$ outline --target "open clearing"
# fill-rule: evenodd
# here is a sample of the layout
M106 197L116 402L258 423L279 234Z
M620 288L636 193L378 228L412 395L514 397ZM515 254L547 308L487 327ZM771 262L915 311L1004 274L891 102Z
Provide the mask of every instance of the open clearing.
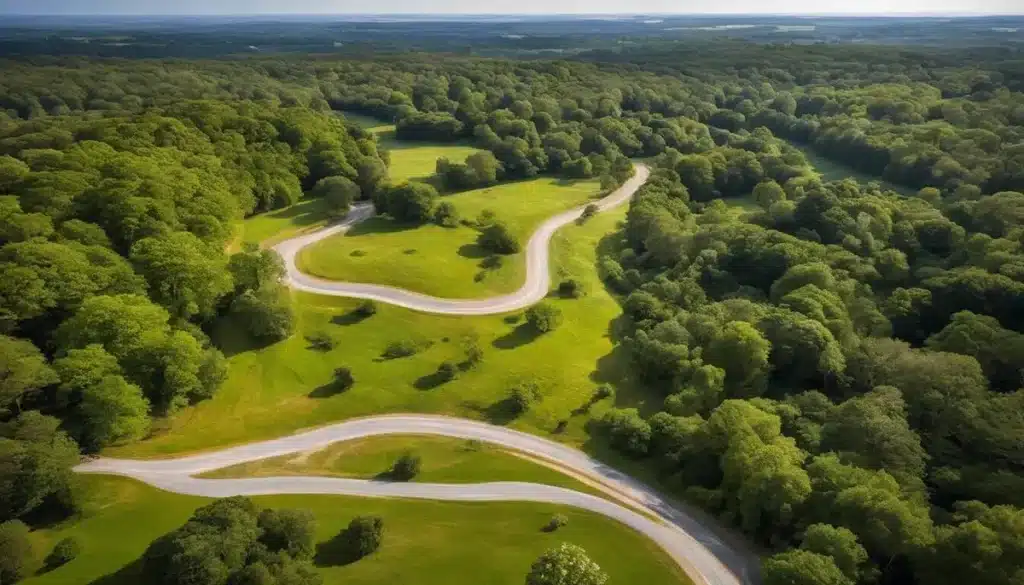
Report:
M370 479L386 477L386 473L403 453L412 452L421 457L421 472L411 481L433 483L478 483L496 481L519 481L553 485L590 493L601 493L566 475L490 444L446 437L426 436L390 435L371 437L334 444L320 451L276 457L238 465L204 474L201 477L220 478L259 477L289 475L314 475Z
M358 416L402 412L438 413L482 419L545 435L553 433L561 420L568 421L559 439L578 446L586 440L585 422L612 406L657 406L661 398L642 392L628 373L626 354L613 348L610 329L622 310L597 277L595 266L598 245L607 245L626 212L624 207L598 215L583 225L567 225L552 239L552 282L571 277L580 282L587 293L580 299L549 299L564 315L564 324L553 332L538 336L516 316L452 317L425 314L382 304L375 315L361 320L352 313L360 301L292 292L298 331L288 340L263 348L253 348L228 321L214 332L229 357L229 377L216 396L174 416L150 440L109 450L104 454L117 457L139 457L190 452L285 435L296 430ZM434 374L442 361L464 359L463 339L475 338L484 353L481 364L452 381L438 385ZM503 405L510 389L519 382L535 382L544 398L524 416L511 419ZM356 385L342 393L332 393L329 386L335 367L351 367ZM420 348L414 356L390 360L381 357L388 343L411 340ZM617 396L586 407L600 383L615 383ZM313 349L305 337L317 333L327 334L336 344L329 352Z
M599 515L560 506L529 503L462 503L328 496L260 496L252 499L260 506L310 509L317 516L317 542L325 542L338 533L356 515L377 514L385 520L384 546L374 555L349 565L320 567L325 583L365 584L400 583L423 585L471 582L520 585L534 558L563 541L578 544L609 574L611 583L643 583L647 585L686 585L691 582L663 551L637 532ZM195 508L210 501L204 498L169 494L128 479L104 476L85 476L83 480L90 498L80 521L33 533L37 551L45 551L60 538L74 535L82 543L83 552L74 561L58 569L23 581L29 585L137 585L139 566L134 563L152 540L184 523ZM568 525L551 534L541 530L555 512L568 517Z
M298 267L304 272L324 279L389 285L443 298L478 298L512 292L523 284L527 272L524 252L503 256L493 256L476 244L479 230L465 225L449 228L434 225L408 226L380 216L368 219L344 233L329 237L302 250L297 257ZM493 211L499 219L506 222L524 248L529 237L544 220L560 212L583 204L600 194L597 181L580 181L568 182L550 178L537 178L442 197L457 208L461 217L472 220L485 210Z

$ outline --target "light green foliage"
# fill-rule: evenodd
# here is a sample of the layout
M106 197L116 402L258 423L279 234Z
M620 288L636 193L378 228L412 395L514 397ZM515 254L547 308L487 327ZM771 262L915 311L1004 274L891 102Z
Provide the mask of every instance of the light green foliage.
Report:
M313 188L312 195L316 197L324 199L330 217L343 217L347 215L352 204L360 195L360 188L354 181L342 176L331 176L319 180Z
M556 548L549 550L536 560L532 566L526 578L527 585L603 585L608 579L608 575L593 561L588 557L585 550L578 546L570 544L563 544Z
M10 520L0 524L0 582L13 584L28 576L33 559L32 545L29 534L29 528L19 520Z
M83 389L79 409L86 425L83 443L92 447L98 447L125 442L129 442L142 438L149 429L150 421L148 416L150 405L139 387L129 383L119 375L110 375Z
M131 258L136 268L147 280L151 297L166 308L173 316L185 319L196 317L203 319L211 317L220 298L231 290L233 285L230 275L225 269L224 258L195 236L186 232L176 232L168 236L148 238L139 241L132 247Z
M830 557L836 565L851 581L855 582L859 580L861 570L868 559L867 551L858 543L855 535L847 529L824 524L813 524L805 529L801 544L801 549Z
M29 341L15 338L0 334L0 407L10 412L18 413L21 409L21 401L27 393L40 389L57 381L57 376L47 363L39 349Z
M829 556L805 550L790 550L765 559L762 565L762 577L765 585L854 585L856 581L846 576Z
M526 313L526 320L538 333L546 333L556 330L564 321L561 310L556 306L546 303L540 303L529 308Z
M758 330L748 323L740 321L733 321L726 324L722 330L707 347L706 358L710 363L723 369L726 373L725 384L730 396L758 395L764 391L769 364L769 353L771 346Z

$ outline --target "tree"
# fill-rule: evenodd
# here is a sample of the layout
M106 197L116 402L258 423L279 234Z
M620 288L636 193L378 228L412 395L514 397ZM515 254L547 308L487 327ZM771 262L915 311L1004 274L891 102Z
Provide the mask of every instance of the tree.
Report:
M268 509L261 510L256 524L263 531L258 540L272 552L281 551L295 558L311 558L315 550L316 522L313 514L309 510L291 509Z
M836 565L832 558L823 554L809 551L796 549L777 554L764 560L762 564L762 580L765 585L854 585L856 581L846 576Z
M230 313L237 317L236 323L242 324L251 337L259 341L274 342L288 338L294 332L294 314L290 303L281 298L274 286L268 290L259 291L247 290L233 300L230 306Z
M390 471L390 477L400 481L408 481L414 478L419 473L421 466L421 458L413 452L405 452L394 463Z
M56 543L44 561L45 567L51 570L64 565L73 560L81 553L81 546L78 540L73 537L65 537Z
M753 195L754 199L759 206L766 210L770 209L775 203L786 200L786 195L784 190L776 181L768 180L760 183L753 189Z
M137 270L144 276L149 284L150 296L175 316L183 319L212 317L219 299L233 288L230 273L226 270L223 255L212 249L190 232L174 232L166 236L145 238L136 243L132 248L130 257Z
M596 563L588 557L585 550L578 546L564 543L557 547L549 550L540 556L533 564L526 578L526 585L603 585L609 578Z
M454 361L446 360L440 364L436 373L438 380L442 383L448 382L455 379L457 377L459 370L458 366Z
M726 371L725 384L731 396L758 395L764 391L769 369L769 357L771 345L749 322L733 321L726 324L721 332L709 345L705 354L708 362Z
M346 546L347 552L357 559L365 557L379 549L383 541L384 533L384 526L383 519L378 516L356 516L349 524L340 536Z
M444 201L437 206L434 211L433 221L443 227L453 228L458 226L459 222L459 216L457 208L450 202Z
M142 438L148 431L150 424L148 413L150 406L139 387L129 383L119 375L108 375L92 385L83 388L79 408L84 423L84 437L83 444L95 449L114 444L129 442Z
M334 370L333 383L333 387L339 391L343 391L347 390L353 386L355 380L350 368L346 367L339 367Z
M425 223L431 219L438 197L436 189L429 184L417 182L408 182L389 188L386 194L386 209L377 211L385 212L398 221L409 223Z
M868 560L867 553L857 540L856 536L846 528L836 527L826 524L814 524L807 527L802 538L801 549L829 557L850 581L855 582L859 581L862 568Z
M236 295L248 291L257 291L275 288L286 273L282 257L272 250L260 249L256 244L246 243L242 251L231 255L227 266L235 286Z
M28 341L0 334L0 408L12 410L15 414L20 413L22 400L28 393L45 387L58 381L57 376L37 347Z
M480 233L477 241L480 246L489 251L499 254L513 254L519 252L521 248L520 244L518 240L505 223L499 221L495 221L484 228Z
M541 399L541 394L539 388L533 383L527 382L515 385L510 391L508 400L511 406L513 414L520 415L526 412Z
M48 510L52 512L68 512L68 508L74 505L72 498L72 467L78 464L80 457L78 446L67 434L59 429L60 422L55 418L43 415L36 411L26 411L10 422L0 426L0 521L16 518L55 503L56 507Z
M531 307L526 313L526 319L530 326L536 331L540 333L546 333L557 329L561 324L563 320L561 311L555 306L545 303L541 303Z
M0 524L0 583L16 583L29 575L29 568L33 560L32 546L29 534L29 527L19 520L10 520Z
M636 409L609 409L600 420L600 426L608 435L613 446L626 453L636 456L644 456L648 451L652 435L652 426L641 417Z
M352 204L360 195L360 188L355 182L343 176L331 176L318 180L312 191L312 195L325 201L329 215L336 218L345 217L348 213Z

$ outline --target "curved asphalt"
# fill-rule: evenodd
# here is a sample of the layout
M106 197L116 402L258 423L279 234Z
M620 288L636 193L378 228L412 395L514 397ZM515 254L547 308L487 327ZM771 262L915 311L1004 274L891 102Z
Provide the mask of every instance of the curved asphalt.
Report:
M530 306L543 299L548 293L550 286L549 263L549 242L554 233L561 227L578 219L584 211L585 205L557 215L545 221L529 239L526 248L527 276L522 288L510 294L480 299L449 299L434 297L398 288L381 285L326 280L303 273L296 264L296 256L303 248L333 235L345 232L358 223L374 215L374 209L370 203L353 206L346 220L319 230L284 241L272 247L283 258L286 271L284 283L295 289L325 295L370 299L424 312L455 315L484 315L510 312ZM600 212L615 207L628 201L650 175L647 165L635 164L635 175L615 191L597 202Z
M83 463L74 469L79 472L124 475L174 493L212 497L281 494L334 494L369 497L392 497L468 501L533 501L574 506L610 517L644 534L661 546L698 585L735 585L756 583L755 556L733 549L687 512L676 508L646 485L572 448L532 435L476 421L429 415L396 415L356 419L282 438L239 446L214 452L166 460L125 460L101 458ZM406 483L322 477L300 476L230 479L200 479L193 475L265 458L322 449L332 443L385 434L439 435L495 443L548 461L564 469L595 479L621 494L649 514L643 514L609 500L563 488L539 484L515 482L467 484Z

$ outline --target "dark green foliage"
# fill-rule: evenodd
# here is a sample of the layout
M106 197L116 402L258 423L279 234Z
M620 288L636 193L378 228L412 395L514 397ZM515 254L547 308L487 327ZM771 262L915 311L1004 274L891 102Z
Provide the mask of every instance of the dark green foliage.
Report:
M365 557L377 551L383 543L384 531L383 519L378 516L358 516L352 520L339 536L352 559L357 560Z
M414 478L419 473L421 465L421 460L419 456L412 452L406 452L399 457L395 462L389 472L389 477L398 481L408 481Z
M377 212L386 213L395 219L401 222L420 224L429 221L432 217L438 197L436 189L429 184L416 182L408 182L386 189L382 197L374 201L384 201L384 206L377 204Z
M527 310L526 317L528 324L540 333L546 333L557 329L561 324L563 320L561 311L556 307L550 304L544 303L540 303Z
M566 298L578 298L584 295L581 283L574 279L567 279L560 282L557 289L559 296Z
M343 176L331 176L318 180L312 191L312 196L324 199L327 203L328 212L331 216L339 218L347 215L353 202L360 197L360 188L355 182Z
M338 391L343 391L347 390L353 386L355 380L350 368L346 367L339 367L334 370L333 377L333 388Z
M437 370L436 375L439 382L444 383L454 380L457 376L459 372L459 366L453 361L448 360L440 364Z
M29 576L30 566L33 561L33 553L29 533L29 528L22 522L16 519L0 523L0 583L15 583Z
M186 524L152 542L142 556L141 575L145 582L160 585L218 585L226 583L268 582L277 582L283 578L297 585L318 585L323 582L308 560L313 553L314 522L310 512L298 510L260 510L246 497L233 497L216 501L197 510Z
M355 313L360 316L365 318L374 315L378 310L376 301L370 300L364 300L359 303L355 310Z
M598 213L599 209L598 205L591 203L586 206L583 210L578 221L581 224L585 223L594 216Z
M389 343L383 352L382 357L389 359L396 359L415 355L420 349L420 344L412 340L401 340Z
M508 402L513 415L520 415L526 412L542 398L539 388L535 384L528 382L515 385L509 392Z
M543 530L546 532L554 532L568 524L568 517L562 514L555 514L549 521L545 526Z
M237 317L236 323L244 327L253 338L261 341L276 342L287 338L294 332L294 315L289 303L281 299L276 291L266 292L255 292L251 290L247 290L232 301L230 309L231 314Z
M433 216L433 221L443 227L453 228L459 226L459 215L457 209L451 202L443 201L435 208Z
M59 517L73 511L75 506L73 484L74 479L71 469L80 460L78 446L66 433L60 430L58 420L35 411L26 411L13 420L0 425L0 522L36 513L44 513Z
M309 345L309 348L317 351L326 352L332 350L336 345L335 339L327 333L322 331L320 332L315 332L305 337L305 338Z
M512 254L518 252L521 248L519 241L511 232L507 225L500 221L494 221L482 229L477 240L478 244L486 250L499 254Z
M44 565L49 569L53 569L61 566L75 559L81 552L81 546L77 539L73 537L66 537L57 542L44 561Z

